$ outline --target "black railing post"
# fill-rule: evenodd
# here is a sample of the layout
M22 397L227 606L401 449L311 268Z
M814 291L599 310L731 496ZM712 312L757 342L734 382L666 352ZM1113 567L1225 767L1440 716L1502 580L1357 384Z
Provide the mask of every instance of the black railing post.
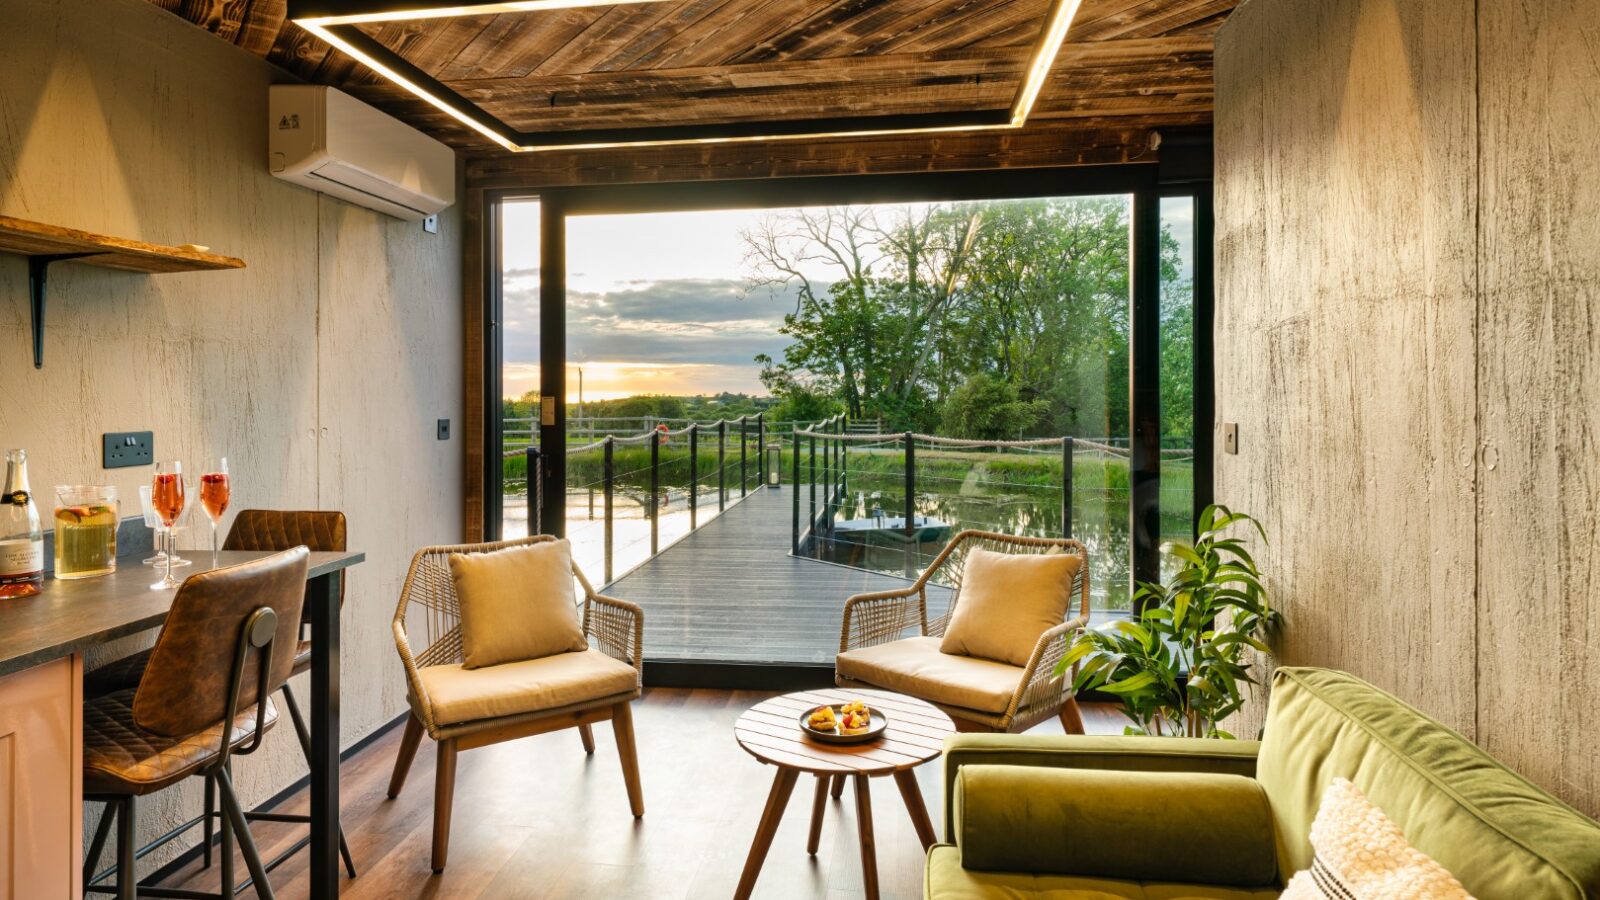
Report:
M824 436L823 459L823 473L822 478L823 488L822 517L820 521L820 533L826 540L832 537L833 494L834 488L833 455L834 449L832 444Z
M608 585L613 579L613 491L614 469L614 439L609 435L604 438L603 457L604 504L604 580Z
M528 523L528 535L542 534L542 463L539 449L531 442L525 449Z
M793 462L791 484L792 506L792 540L791 553L798 556L800 552L800 493L799 489L800 467L800 440L797 432L791 431L791 437Z
M727 492L725 484L726 462L726 445L727 419L718 419L718 452L717 456L718 474L718 506L719 512L725 509Z
M848 443L841 440L840 453L840 489L842 498L848 496ZM848 432L848 416L841 420L843 428L841 433Z
M808 438L808 470L807 474L809 495L809 506L807 524L807 531L815 537L816 509L816 440L814 436Z
M688 429L689 439L689 468L690 472L688 497L689 503L690 531L696 530L697 524L698 442L698 423L691 422Z
M748 489L747 458L747 416L741 415L739 420L740 432L740 497L746 496Z
M758 486L764 486L768 480L768 476L766 472L766 467L769 463L767 456L766 434L764 423L764 412L757 413L756 422L757 426L758 470ZM781 459L779 467L781 470Z
M912 432L907 432L902 436L905 444L904 457L905 466L904 477L905 482L904 515L905 552L904 573L907 578L914 577L918 560L914 537L916 533L915 516L915 453L914 438Z
M1063 467L1062 504L1062 537L1068 539L1072 537L1073 474L1074 439L1068 436L1062 438L1062 463Z
M650 519L650 553L653 558L659 551L659 519L658 496L660 488L659 481L659 466L660 432L652 428L650 435L650 457L649 502L648 507Z

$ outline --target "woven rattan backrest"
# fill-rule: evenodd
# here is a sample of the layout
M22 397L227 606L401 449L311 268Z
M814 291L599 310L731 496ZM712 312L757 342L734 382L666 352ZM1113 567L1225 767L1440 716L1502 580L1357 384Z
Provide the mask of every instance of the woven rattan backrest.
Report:
M401 593L394 620L410 632L411 627L422 626L426 647L415 656L415 666L420 667L463 662L460 628L460 608L449 563L451 554L481 553L557 540L548 534L495 542L424 547L415 554Z
M983 549L998 553L1021 554L1069 553L1078 556L1081 562L1074 577L1072 591L1079 596L1079 609L1074 611L1069 603L1066 616L1087 615L1089 611L1089 578L1087 552L1084 544L1072 539L1026 537L971 530L967 530L956 535L929 569L929 575L936 575L952 588L948 614L953 615L960 598L962 577L967 560L974 549Z

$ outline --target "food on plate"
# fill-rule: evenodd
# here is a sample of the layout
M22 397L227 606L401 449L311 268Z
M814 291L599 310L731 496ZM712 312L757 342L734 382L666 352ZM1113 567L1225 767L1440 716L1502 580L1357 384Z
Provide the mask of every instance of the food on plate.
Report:
M869 709L862 701L851 701L837 706L823 706L812 712L805 721L808 727L817 731L832 732L844 735L863 734L871 728L871 714Z
M811 714L807 723L811 728L821 731L834 731L838 725L837 718L832 707L828 706L823 706Z

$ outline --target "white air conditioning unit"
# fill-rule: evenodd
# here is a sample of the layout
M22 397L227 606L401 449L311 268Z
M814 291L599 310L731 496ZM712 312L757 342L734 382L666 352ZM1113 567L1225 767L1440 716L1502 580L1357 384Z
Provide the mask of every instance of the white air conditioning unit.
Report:
M455 152L448 146L385 114L337 90L317 85L272 85L269 90L269 167L274 176L406 220L421 220L450 206L455 200Z

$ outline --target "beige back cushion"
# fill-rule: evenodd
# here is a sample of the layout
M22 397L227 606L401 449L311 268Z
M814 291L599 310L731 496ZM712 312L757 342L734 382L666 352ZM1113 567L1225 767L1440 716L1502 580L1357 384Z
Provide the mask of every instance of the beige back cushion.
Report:
M588 649L577 609L569 541L560 540L515 547L486 553L452 554L448 559L461 610L461 630L464 668L478 668Z
M978 657L1025 667L1042 633L1063 623L1081 558L1070 554L1007 554L974 548L966 560L958 601L940 648L943 653Z

